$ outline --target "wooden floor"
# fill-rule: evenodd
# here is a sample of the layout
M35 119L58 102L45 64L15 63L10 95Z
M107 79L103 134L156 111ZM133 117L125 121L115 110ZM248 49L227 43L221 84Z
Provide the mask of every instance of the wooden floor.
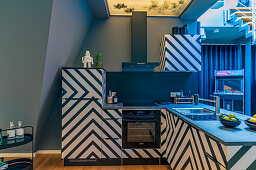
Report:
M63 164L64 166L63 160L61 160L61 155L59 154L45 154L43 155L37 155L35 159L34 169L37 170L170 170L170 168L168 166L164 165L135 165L117 166L68 166L64 167Z

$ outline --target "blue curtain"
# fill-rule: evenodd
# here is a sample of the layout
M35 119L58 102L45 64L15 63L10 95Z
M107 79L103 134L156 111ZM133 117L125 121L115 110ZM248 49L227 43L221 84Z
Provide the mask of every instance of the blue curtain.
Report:
M251 98L252 96L252 102L251 100L252 105L251 109L252 111L252 115L256 114L256 46L252 46L252 71L253 69L252 78L252 93Z
M210 98L210 95L212 95L214 91L214 70L229 70L244 69L245 47L243 44L242 46L236 45L203 45L202 48L202 70L199 74L199 95L204 98ZM256 46L252 46L252 79L251 110L252 115L256 114Z
M199 74L199 93L200 97L206 98L210 98L210 95L212 95L214 91L214 70L232 70L243 69L244 62L243 58L244 54L244 46L234 45L203 45L202 48L202 70Z

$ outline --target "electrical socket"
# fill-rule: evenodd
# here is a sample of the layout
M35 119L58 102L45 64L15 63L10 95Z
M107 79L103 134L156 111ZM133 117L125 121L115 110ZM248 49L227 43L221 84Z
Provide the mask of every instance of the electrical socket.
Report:
M170 95L170 97L173 97L178 96L176 95L182 96L183 92L171 92Z

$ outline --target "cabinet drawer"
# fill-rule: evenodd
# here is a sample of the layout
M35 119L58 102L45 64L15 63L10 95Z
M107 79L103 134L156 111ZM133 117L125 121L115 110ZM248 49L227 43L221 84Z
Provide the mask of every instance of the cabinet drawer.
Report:
M102 117L108 119L121 118L122 114L122 110L120 109L116 109L114 110L103 110L102 115Z
M122 119L103 119L102 130L102 137L103 139L108 138L121 138L122 136Z
M121 158L121 153L122 141L119 137L119 139L103 139L102 142L102 153L101 158Z
M161 156L160 149L122 149L122 158L160 158Z

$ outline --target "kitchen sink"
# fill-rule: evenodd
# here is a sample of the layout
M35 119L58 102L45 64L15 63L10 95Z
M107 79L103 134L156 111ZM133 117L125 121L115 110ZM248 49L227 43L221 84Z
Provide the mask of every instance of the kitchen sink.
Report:
M214 111L203 108L171 108L174 110L193 120L216 120L218 119Z

